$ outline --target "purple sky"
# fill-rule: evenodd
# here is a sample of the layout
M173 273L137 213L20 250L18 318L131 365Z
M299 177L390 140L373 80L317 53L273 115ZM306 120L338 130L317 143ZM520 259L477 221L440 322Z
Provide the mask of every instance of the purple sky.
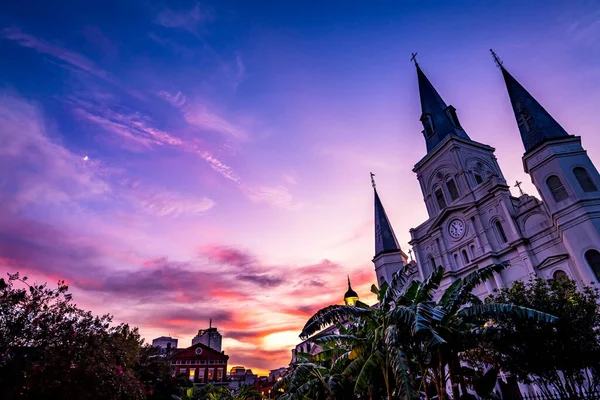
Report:
M225 336L224 347L232 364L242 364L260 371L286 365L302 324L320 307L341 302L349 273L359 294L372 302L373 211L369 172L375 172L378 190L403 249L408 251L409 229L426 220L426 212L412 166L425 155L415 70L408 58L417 50L420 65L448 104L454 104L471 139L493 145L507 181L522 180L527 193L537 194L521 167L522 146L502 78L487 49L494 48L508 69L571 134L581 135L592 160L600 160L600 4L593 1L524 1L480 2L473 1L369 2L235 2L65 1L56 3L24 0L0 7L0 272L22 272L39 281L68 280L79 305L140 327L145 338L171 334L186 347L198 329L206 327L210 317Z

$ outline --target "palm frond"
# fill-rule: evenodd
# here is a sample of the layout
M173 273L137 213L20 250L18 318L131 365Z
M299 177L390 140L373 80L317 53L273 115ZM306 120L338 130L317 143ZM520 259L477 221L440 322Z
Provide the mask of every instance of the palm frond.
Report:
M419 286L415 295L414 301L418 302L432 300L432 292L438 288L444 275L445 271L443 267L439 267L431 273Z
M404 400L410 400L418 398L414 388L414 384L408 365L408 360L406 355L399 346L390 347L390 366L396 380L396 385L399 390L400 397Z
M357 318L368 315L373 311L365 309L361 307L338 305L331 305L320 310L307 321L300 335L303 340L314 334L331 325L345 321L351 318Z
M311 340L316 343L330 344L328 343L337 344L339 343L344 344L353 344L359 342L364 342L369 340L366 338L362 338L352 335L330 334L319 336Z
M369 382L372 378L374 376L381 371L380 367L384 360L384 356L381 350L374 351L364 363L356 380L355 389L355 393L359 393L363 391L369 384Z
M425 302L417 305L416 313L415 317L413 334L416 336L420 335L425 338L433 345L442 344L446 342L439 334L433 325L435 317L434 307L431 302Z
M558 318L552 315L525 307L509 304L504 304L490 303L488 304L480 304L467 307L459 311L457 315L469 318L493 318L498 319L510 317L514 317L548 323L556 322Z

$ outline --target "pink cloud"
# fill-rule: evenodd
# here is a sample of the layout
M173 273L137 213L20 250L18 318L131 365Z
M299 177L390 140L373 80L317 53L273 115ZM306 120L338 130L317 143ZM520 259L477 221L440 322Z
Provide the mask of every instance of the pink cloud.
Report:
M242 182L241 178L232 170L232 168L215 157L210 153L206 151L198 151L197 154L203 159L208 162L211 168L216 171L224 177L236 183L241 184Z
M276 186L272 187L268 186L261 186L255 189L247 188L247 194L250 199L255 202L264 202L281 208L292 209L298 209L302 206L300 203L294 202L293 196L289 192L287 188L283 186Z

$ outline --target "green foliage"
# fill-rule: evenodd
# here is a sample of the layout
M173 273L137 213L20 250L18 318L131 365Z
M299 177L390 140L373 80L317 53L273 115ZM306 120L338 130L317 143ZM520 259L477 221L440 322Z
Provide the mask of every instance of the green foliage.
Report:
M125 323L113 327L111 315L96 317L74 305L65 283L60 281L56 289L49 289L47 285L29 284L26 277L21 278L18 274L9 274L8 280L0 279L0 398L21 399L80 399L85 400L146 399L151 392L150 398L161 398L153 394L159 380L167 392L169 375L165 375L165 364L158 359L151 359L150 349L144 347L136 328L131 328Z
M547 280L538 279L527 282L517 282L510 288L502 289L498 294L487 299L488 304L507 303L538 310L559 317L553 324L547 324L531 319L514 318L497 320L486 332L481 347L493 358L493 362L522 380L535 381L555 390L565 396L577 396L577 391L597 386L600 381L598 373L600 369L600 319L599 296L597 290L587 287L580 290L575 282L567 279L561 280ZM559 371L566 379L559 379Z
M506 268L507 264L496 264L479 270L453 282L442 292L439 288L446 274L442 268L435 269L423 282L415 281L407 284L404 274L396 274L390 285L384 284L378 289L374 284L370 290L378 297L378 306L373 308L361 303L354 306L333 305L318 311L305 325L301 337L306 338L333 324L338 332L329 330L313 337L313 341L323 347L323 352L307 361L296 364L291 374L282 384L287 399L316 398L333 399L332 381L351 387L355 397L375 399L413 399L435 395L440 399L447 399L446 384L450 379L453 398L458 399L461 392L466 395L468 386L485 398L492 398L498 370L486 367L486 373L469 371L461 366L478 346L480 339L488 334L484 324L491 319L499 321L524 321L550 329L558 319L550 313L537 311L536 307L500 300L484 304L472 293L476 287Z

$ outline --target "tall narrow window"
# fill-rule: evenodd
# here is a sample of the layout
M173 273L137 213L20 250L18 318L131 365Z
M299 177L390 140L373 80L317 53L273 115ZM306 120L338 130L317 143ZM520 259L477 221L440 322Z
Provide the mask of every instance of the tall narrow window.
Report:
M446 207L446 203L443 192L440 187L435 190L435 195L439 209L441 210L445 208Z
M502 243L506 243L508 240L504 230L500 221L496 221L495 223L495 227L499 238Z
M451 201L455 201L459 196L459 193L456 185L454 180L452 179L451 179L446 182L446 185L451 198Z
M456 267L459 267L458 255L456 254L454 254L454 262Z
M432 256L430 259L430 264L433 272L436 268L436 265L435 260Z
M465 265L469 263L469 257L466 251L466 250L463 249L461 252L463 260L463 261Z
M596 277L600 280L600 253L596 250L588 250L585 254L585 258L588 263L593 271Z
M482 177L481 176L478 172L473 172L474 177L477 184L481 184L483 181Z
M559 202L568 199L568 194L565 189L561 181L558 176L552 175L545 181L553 197L555 202Z
M473 245L470 246L471 253L474 258L476 258L475 246Z
M583 191L586 192L594 192L598 190L585 168L579 167L573 168L573 173Z

